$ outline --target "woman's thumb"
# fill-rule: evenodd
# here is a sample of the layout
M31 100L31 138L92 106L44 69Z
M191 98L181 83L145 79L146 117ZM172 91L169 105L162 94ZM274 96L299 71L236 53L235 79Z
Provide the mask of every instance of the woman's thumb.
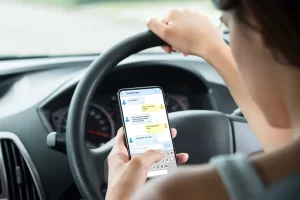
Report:
M145 163L143 164L149 166L152 165L154 163L161 161L164 157L164 152L159 150L150 150L145 153L141 155L140 154L140 158L142 162L143 163Z

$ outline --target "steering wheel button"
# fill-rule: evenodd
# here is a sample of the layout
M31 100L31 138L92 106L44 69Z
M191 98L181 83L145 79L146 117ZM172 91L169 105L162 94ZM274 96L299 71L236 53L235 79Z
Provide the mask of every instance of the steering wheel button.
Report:
M165 158L165 161L168 162L169 162L169 158Z
M169 157L169 162L173 162L173 157Z
M170 151L170 156L173 156L174 154L174 152L172 151Z

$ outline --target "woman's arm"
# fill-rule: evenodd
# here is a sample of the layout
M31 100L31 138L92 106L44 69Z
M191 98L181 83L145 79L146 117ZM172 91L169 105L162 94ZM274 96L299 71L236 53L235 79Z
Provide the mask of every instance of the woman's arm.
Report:
M254 102L245 88L237 67L234 60L229 46L225 44L220 44L220 47L215 49L216 52L211 54L215 57L206 59L215 69L216 69L223 79L228 87L232 96L242 111L248 122L251 126L258 139L264 148L265 152L274 149L274 147L279 147L287 143L291 139L292 135L292 131L288 124L284 124L280 127L273 127L269 125L262 113L262 112L255 102ZM278 121L284 121L287 119L281 119L281 117L287 117L282 110L283 115L278 115ZM281 109L278 107L274 107L274 109ZM276 137L273 135L276 134ZM273 89L276 90L276 88Z
M185 54L199 56L203 58L215 68L224 80L228 87L234 99L242 111L252 128L260 142L266 151L273 149L274 146L278 147L286 143L292 136L289 123L286 123L279 128L273 127L269 125L259 108L249 95L244 86L235 63L229 46L225 43L219 30L205 17L187 10L172 10L164 20L162 21L154 19L150 19L147 24L150 29L174 48ZM282 121L282 116L285 117L285 112L276 106L274 109L278 110L278 121ZM171 53L171 48L164 47L165 51ZM277 134L276 138L271 136L271 135Z
M181 168L176 172L152 181L140 188L131 199L136 200L195 200L193 199L225 200L230 199L226 189L216 169L209 165L200 165ZM278 183L286 178L300 171L300 161L297 159L300 151L300 139L298 138L287 145L269 153L261 154L253 157L249 160L265 187L268 188L272 185ZM249 180L248 184L252 184Z
M219 199L225 200L229 199L228 195L222 182L216 170L215 170L210 166L205 165L201 166L187 167L182 168L176 172L165 177L161 179L155 180L147 184L134 195L133 200L173 200L193 200L198 199L221 200Z

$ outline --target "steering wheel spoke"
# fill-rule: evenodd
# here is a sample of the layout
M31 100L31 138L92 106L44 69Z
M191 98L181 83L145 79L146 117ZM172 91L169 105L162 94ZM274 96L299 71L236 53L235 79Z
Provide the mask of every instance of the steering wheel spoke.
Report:
M99 170L97 174L97 175L102 182L100 183L102 184L105 182L107 182L108 170L107 162L107 158L112 149L115 139L114 137L113 139L108 142L102 146L95 149L90 149L90 152L92 156L93 162L93 163L97 169L98 168Z
M233 145L233 134L230 120L227 116L222 113L215 111L192 110L190 111L186 111L176 112L169 114L170 126L176 128L178 133L174 141L174 145L176 149L176 152L187 152L189 155L189 159L186 164L200 164L207 163L212 157L223 154L230 154L234 152Z

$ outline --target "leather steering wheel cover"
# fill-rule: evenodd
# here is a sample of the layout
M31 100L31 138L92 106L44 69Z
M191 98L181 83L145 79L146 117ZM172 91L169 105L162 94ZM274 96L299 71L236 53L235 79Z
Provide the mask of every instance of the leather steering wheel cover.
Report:
M137 53L143 50L153 47L165 45L167 44L150 31L147 31L131 37L117 44L106 52L100 55L89 67L84 77L82 78L77 86L72 98L68 113L66 135L66 142L67 154L72 174L73 174L74 180L80 192L84 199L95 200L104 199L101 193L99 186L93 180L98 170L102 170L103 166L99 166L99 169L94 169L90 166L92 159L91 151L85 146L85 121L87 113L87 108L90 103L96 89L106 76L119 62L133 54ZM101 146L98 152L101 151Z

